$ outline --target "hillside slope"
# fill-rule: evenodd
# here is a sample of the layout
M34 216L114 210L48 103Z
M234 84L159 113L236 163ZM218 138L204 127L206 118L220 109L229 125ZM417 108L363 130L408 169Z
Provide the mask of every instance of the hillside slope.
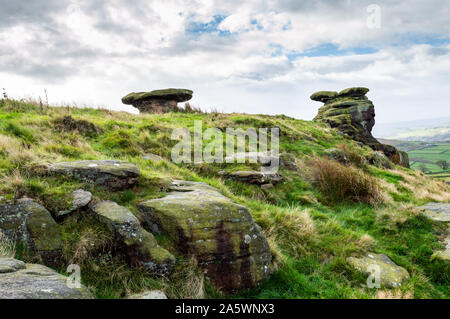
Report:
M371 149L361 145L322 124L280 116L211 113L207 114L178 113L134 115L103 110L66 108L48 108L11 100L0 100L0 202L29 196L46 207L53 216L67 208L71 193L78 189L88 190L97 200L113 200L139 217L137 205L145 200L163 197L173 179L204 182L218 189L222 194L248 209L268 240L272 254L271 275L256 288L238 291L235 295L225 295L213 287L204 277L194 260L180 256L168 235L155 235L159 244L176 256L175 270L171 277L152 277L138 269L131 268L119 254L115 254L106 230L88 216L78 212L58 222L61 228L64 260L56 269L64 274L67 264L74 263L81 265L83 283L99 298L122 298L127 294L149 289L163 289L170 298L248 297L253 298L371 298L389 296L416 298L450 298L449 263L431 259L433 251L441 247L440 238L446 227L425 217L417 207L431 201L450 202L450 186L415 171L392 165L391 169L370 164L375 155ZM171 149L178 142L170 138L173 129L179 127L193 128L194 120L202 120L204 130L209 127L224 128L280 127L280 152L292 155L299 170L280 169L283 181L270 189L225 178L221 171L257 170L258 164L175 164L170 161ZM46 166L52 163L96 159L114 159L128 161L137 165L141 172L138 183L130 189L111 192L89 183L46 174ZM394 262L408 271L410 278L402 286L391 291L365 288L367 276L353 269L347 261L347 257L364 255L369 252L386 254ZM16 258L29 262L35 261L35 256L25 248L17 246ZM327 159L331 154L342 154L346 165ZM159 155L164 161L154 161L142 158L148 153Z

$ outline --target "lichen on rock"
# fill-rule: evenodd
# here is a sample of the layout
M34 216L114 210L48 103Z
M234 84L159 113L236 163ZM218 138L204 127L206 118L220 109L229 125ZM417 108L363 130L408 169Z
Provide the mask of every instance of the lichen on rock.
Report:
M136 107L140 112L145 113L163 113L175 111L177 110L177 103L187 101L191 99L193 94L193 91L186 89L177 89L172 88L168 89L156 90L148 92L134 92L129 94L122 98L122 103Z
M365 96L369 92L369 88L358 87L354 87L343 90L339 93L333 92L320 92L314 93L311 97L312 100L323 102L325 104L319 110L317 115L313 120L326 123L331 127L335 128L349 136L356 141L361 142L370 147L374 150L383 152L393 163L401 165L405 167L409 167L409 160L408 155L404 152L398 151L395 147L381 143L372 136L372 130L375 124L375 109L373 103Z
M175 241L180 252L188 256L195 256L200 266L205 269L207 277L220 289L230 291L241 288L253 287L260 281L268 276L271 257L269 245L260 228L254 221L247 208L236 203L219 193L218 190L204 183L180 181L174 181L170 188L171 192L167 194L164 198L149 200L138 205L145 227L154 232L166 233Z
M73 177L78 180L92 182L103 187L113 190L121 190L133 186L137 181L140 175L140 171L137 166L129 162L114 160L85 160L87 161L64 162L55 163L49 165L48 170L49 174L61 174Z
M28 248L38 253L46 265L56 265L60 263L62 244L59 226L54 220L49 212L42 206L30 199L24 199L5 204L0 204L0 230L9 238L18 242L23 242Z
M142 228L138 219L126 208L111 201L103 201L89 206L98 220L107 226L116 236L129 260L130 264L134 266L141 267L152 274L167 275L171 273L175 262L175 258L170 252L159 246L154 236Z
M367 255L361 258L353 257L349 257L347 260L348 263L356 269L368 275L373 275L375 280L378 272L379 278L379 282L381 287L391 288L395 288L400 287L405 280L409 279L409 275L406 269L395 264L388 256L381 254L368 253ZM374 268L378 268L379 272Z
M53 270L42 265L32 264L26 264L20 261L10 258L0 257L0 299L92 299L94 295L84 286L78 287L80 288L67 286L67 277L59 274Z

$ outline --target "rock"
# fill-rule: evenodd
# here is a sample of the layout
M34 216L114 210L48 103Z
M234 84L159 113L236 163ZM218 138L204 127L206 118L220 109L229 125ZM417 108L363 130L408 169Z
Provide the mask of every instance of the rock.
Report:
M90 192L79 189L80 190L76 190L72 193L73 199L70 207L68 210L62 211L57 213L57 217L59 217L67 215L81 208L85 207L90 203L92 199L92 195Z
M164 157L163 159L161 156L149 153L147 154L142 158L145 160L150 160L156 163L164 161Z
M261 188L265 190L270 190L274 188L274 185L272 184L263 184L265 185L261 185Z
M353 257L347 258L347 262L353 267L359 271L369 275L373 272L372 268L374 265L379 267L380 271L380 283L381 287L389 288L393 288L400 287L405 280L409 279L409 275L406 269L397 265L391 261L389 257L382 254L378 254L370 253L365 257L359 258Z
M279 162L279 156L275 155L270 152L239 152L241 153L236 153L231 156L227 156L225 159L226 164L227 163L233 162L242 163L246 163L247 161L251 163L259 163L264 166L268 166L272 164L270 163L275 163Z
M211 280L217 288L227 291L232 291L236 289L253 287L269 275L269 267L271 256L269 245L260 228L254 221L247 208L236 203L219 193L218 190L204 183L180 181L174 181L170 188L171 192L167 194L164 198L149 200L138 205L142 218L144 227L154 232L167 233L175 242L180 252L187 256L195 256L199 265L205 269L206 277Z
M61 275L49 268L42 265L32 264L26 264L20 261L13 259L0 257L0 269L9 269L5 272L0 271L0 299L92 299L93 297L87 288L83 286L79 288L69 288L67 284L67 277Z
M432 259L436 259L436 258L449 262L450 260L450 230L447 230L447 236L443 242L444 246L443 250L440 250L433 253L432 258Z
M350 161L346 153L343 149L333 148L325 151L329 158L340 163L344 165L350 165Z
M450 203L436 203L432 202L417 208L421 209L426 216L435 221L449 223L450 221Z
M171 88L169 89L157 90L146 92L131 93L122 98L122 103L136 107L140 112L145 113L164 113L177 111L177 103L187 101L191 99L193 94L193 91L185 89L175 89Z
M140 175L139 167L129 162L112 160L89 160L87 161L63 162L51 164L48 169L49 173L54 174L62 174L67 175L79 180L91 182L112 190L121 190L130 187L136 183Z
M292 155L288 153L283 153L281 154L280 155L280 166L288 170L293 171L299 171L299 168L296 162L296 158Z
M0 274L8 273L17 271L21 269L25 269L26 267L25 263L21 261L12 258L4 257L0 256Z
M0 229L8 238L17 242L23 242L32 250L37 252L41 257L44 263L51 266L60 264L62 244L59 227L50 214L46 209L32 200L28 199L22 199L15 202L4 204L0 204Z
M116 236L122 250L128 257L129 261L132 266L141 267L152 274L167 275L171 273L175 262L175 257L166 250L158 245L154 236L142 228L138 219L127 208L120 206L116 203L111 201L103 201L90 206L91 210L95 214L99 221L106 225Z
M372 136L372 129L375 124L375 109L373 104L365 95L369 92L369 88L355 87L346 89L336 94L336 92L318 92L312 95L311 99L325 103L319 110L318 115L313 120L326 123L330 126L346 134L355 140L369 146L376 151L382 151L392 162L409 168L409 159L406 153L398 151L395 147L388 145L382 144Z
M283 181L282 176L277 173L273 173L269 172L269 173L258 171L238 171L230 173L224 176L230 179L247 183L251 184L255 184L259 185L271 183L272 184L276 184Z
M435 251L433 255L432 254L432 259L438 258L446 261L450 261L450 203L429 203L425 205L420 207L419 207L427 217L435 221L445 223L447 227L445 235L446 237L443 242L444 249L439 251Z
M338 94L337 92L331 91L319 91L321 92L317 92L310 96L311 100L317 101L325 103L331 100L337 96Z
M383 153L379 151L375 151L368 159L368 160L370 164L380 168L390 169L392 168L392 164L391 163L384 153Z
M138 294L134 294L127 297L126 299L168 299L164 292L159 290L154 290L152 291L146 291Z

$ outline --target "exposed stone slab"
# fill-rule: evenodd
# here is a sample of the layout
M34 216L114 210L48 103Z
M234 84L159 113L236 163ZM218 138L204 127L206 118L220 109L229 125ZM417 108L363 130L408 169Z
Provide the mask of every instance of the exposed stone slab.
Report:
M60 236L60 232L58 224L54 221L50 213L42 206L30 199L22 199L17 201L3 204L0 204L0 229L8 238L17 242L24 242L30 249L39 253L43 261L47 265L54 265L60 262L62 243Z
M126 299L168 299L164 292L159 290L153 290L151 291L146 291L138 294L134 294L127 297Z
M404 281L408 279L409 275L406 269L397 265L386 255L370 253L366 256L361 258L351 257L348 258L347 261L351 266L360 271L368 275L373 274L371 268L374 266L378 266L380 271L380 287L393 288L400 287Z
M268 173L260 171L235 171L237 172L227 173L225 176L230 179L247 183L260 185L267 184L276 184L283 181L283 179L281 175L277 173Z
M142 228L138 219L127 208L120 206L116 203L111 201L104 201L91 205L91 209L99 220L107 226L111 231L115 233L120 243L121 247L127 255L131 265L141 267L152 274L168 275L172 271L175 261L175 257L166 250L158 245L154 236Z
M163 198L146 201L138 205L145 227L153 232L167 233L176 243L180 252L186 255L196 257L200 266L205 269L207 277L220 289L228 291L241 288L253 287L260 281L268 276L271 257L270 248L260 228L254 221L247 208L236 203L219 193L218 190L204 183L180 181L174 181L170 188L171 192Z
M112 190L120 190L130 187L136 183L140 175L140 171L137 166L129 162L113 160L88 160L86 161L64 162L51 164L48 169L50 174L62 174L67 175L79 180L92 182L96 184Z
M61 275L49 268L42 265L32 264L26 264L14 259L5 259L0 257L0 268L7 266L11 266L10 271L4 272L0 272L0 299L92 299L93 297L89 290L83 286L79 288L70 288L67 284L67 277Z

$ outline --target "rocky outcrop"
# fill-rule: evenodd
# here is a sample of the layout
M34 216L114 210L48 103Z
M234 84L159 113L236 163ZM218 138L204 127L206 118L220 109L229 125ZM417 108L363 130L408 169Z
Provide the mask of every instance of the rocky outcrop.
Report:
M193 91L185 89L175 89L171 88L169 89L157 90L146 92L131 93L122 98L122 103L136 107L142 113L161 113L174 112L178 110L177 103L187 101L191 99L193 94Z
M283 179L281 175L277 173L256 171L235 171L237 172L226 173L228 172L223 173L223 176L229 179L246 183L253 184L262 185L267 184L271 184L273 185L283 181Z
M450 203L429 203L425 205L418 208L423 211L424 215L433 220L437 222L445 223L447 227L444 235L445 237L442 243L444 249L433 252L432 259L437 258L446 261L450 261Z
M159 290L153 290L151 291L146 291L138 294L134 294L127 297L126 299L168 299L164 292Z
M60 263L62 244L59 227L50 214L45 208L30 199L22 199L17 201L8 203L0 204L0 230L10 239L18 243L22 242L33 251L37 252L41 257L43 262L47 265L56 265Z
M91 182L106 188L113 190L121 190L133 186L137 181L140 175L140 171L137 166L129 162L113 160L86 160L88 161L64 162L56 163L49 165L48 170L50 174L63 174L79 180Z
M200 266L204 268L207 277L220 289L230 291L241 288L253 287L260 281L268 276L271 257L269 245L260 228L254 221L247 208L235 203L230 199L220 194L218 190L204 183L180 181L174 181L170 187L171 192L162 198L149 200L138 205L142 218L144 227L156 233L166 233L175 241L180 252L188 256L195 256Z
M388 256L381 254L368 253L367 256L361 258L351 257L346 260L351 266L360 271L368 275L373 274L376 278L377 272L373 272L376 266L379 270L379 283L381 287L389 288L393 288L400 287L404 281L408 279L409 275L406 269L397 265L393 262L392 262Z
M375 111L373 103L365 96L370 90L362 87L355 87L346 89L340 92L333 92L325 91L314 93L311 97L312 100L325 103L319 110L318 114L315 118L314 121L324 122L331 126L346 134L355 140L363 143L369 146L374 150L383 152L391 161L402 166L409 167L409 159L407 153L398 150L394 147L390 145L382 144L372 136L372 129L375 124Z
M67 277L61 275L49 268L42 265L30 264L26 264L20 261L10 258L0 257L0 299L92 299L93 297L87 288L83 286L79 288L70 288L67 284Z
M137 267L141 267L151 274L166 275L170 274L175 263L175 257L163 248L158 245L154 236L142 228L138 219L127 208L120 206L116 203L111 201L103 201L89 206L90 208L100 222L106 225L115 235L122 251L127 255L131 265Z
M70 206L67 210L61 211L56 214L56 218L65 216L77 210L87 206L91 201L92 199L92 195L90 192L82 190L83 189L77 189L79 190L75 190L72 194L72 200L70 204Z

